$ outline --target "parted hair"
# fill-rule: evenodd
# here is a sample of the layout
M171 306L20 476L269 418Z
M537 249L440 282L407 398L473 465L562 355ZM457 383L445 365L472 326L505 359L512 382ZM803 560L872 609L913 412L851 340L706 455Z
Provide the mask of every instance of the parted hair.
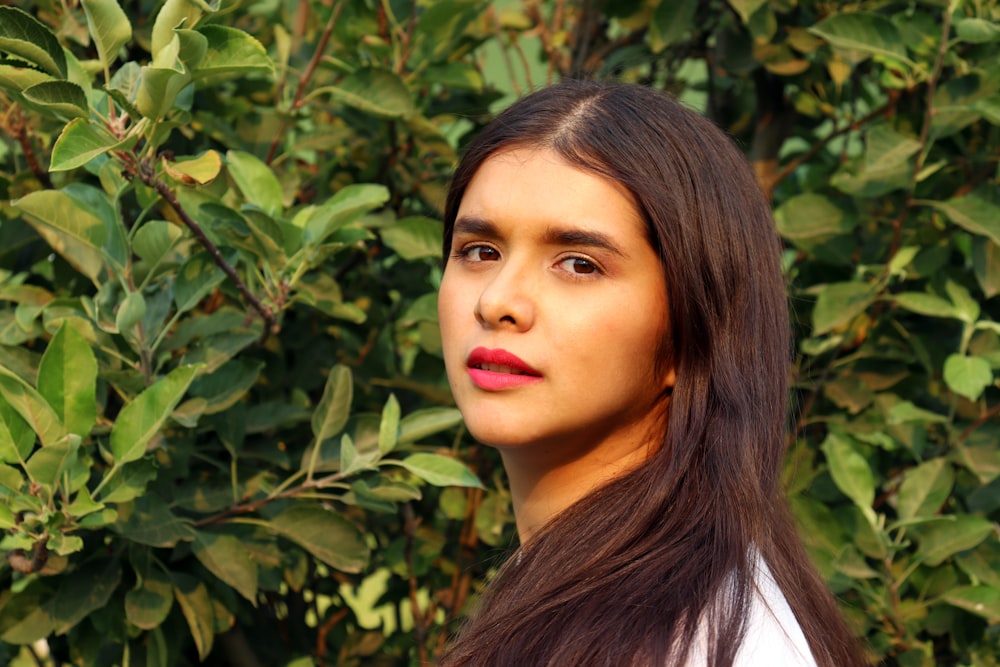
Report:
M668 296L668 333L659 353L660 362L676 371L676 383L667 402L662 439L646 463L600 487L551 520L490 582L473 613L439 663L445 666L685 666L698 632L706 636L709 667L731 666L744 636L755 584L757 557L764 560L798 620L820 667L851 667L865 664L831 594L811 565L797 535L778 479L785 450L790 333L785 285L780 268L780 246L769 207L743 154L716 125L656 90L636 85L572 81L545 88L520 100L499 115L468 146L451 182L445 209L445 262L462 194L484 161L503 150L528 147L554 150L571 165L615 181L627 189L646 224L650 243L659 255Z

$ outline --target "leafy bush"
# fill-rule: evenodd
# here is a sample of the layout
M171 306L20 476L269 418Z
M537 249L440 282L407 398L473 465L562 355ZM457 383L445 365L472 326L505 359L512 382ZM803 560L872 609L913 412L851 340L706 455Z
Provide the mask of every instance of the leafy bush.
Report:
M482 113L489 98L475 69L450 57L470 41L462 30L477 13L473 2L442 4L409 25L360 5L263 5L249 8L173 0L129 18L114 0L86 0L78 9L37 2L34 11L0 6L0 80L6 91L5 129L21 150L7 150L0 295L0 481L4 592L0 596L0 633L7 662L24 645L46 638L56 659L85 664L170 665L215 660L244 665L284 663L300 655L348 665L371 653L406 655L414 645L405 631L415 626L427 635L418 654L436 645L429 629L459 607L426 598L429 563L449 544L440 531L460 528L423 515L439 506L438 494L424 485L469 487L452 495L452 508L482 495L479 479L453 456L454 431L461 418L449 402L437 354L434 290L439 269L441 176L454 160L449 103ZM380 612L401 629L393 647L376 631ZM436 569L431 577L458 591L471 585Z
M786 263L797 324L787 486L809 548L876 662L888 665L996 665L1000 626L1000 396L994 375L1000 364L1000 196L997 189L1000 110L1000 8L992 0L834 3L788 0L492 4L475 0L424 2L136 2L125 13L115 0L39 1L0 8L0 95L4 101L0 225L0 544L0 660L24 664L47 647L51 661L81 664L409 664L430 661L486 576L492 551L511 539L508 501L495 459L474 446L454 458L463 437L440 365L435 310L443 187L462 138L487 119L499 98L559 77L612 77L666 88L709 115L747 146L787 244Z

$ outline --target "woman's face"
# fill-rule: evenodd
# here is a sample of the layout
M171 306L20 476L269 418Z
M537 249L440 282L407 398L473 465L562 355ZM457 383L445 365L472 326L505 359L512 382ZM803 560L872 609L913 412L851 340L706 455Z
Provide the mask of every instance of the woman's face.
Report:
M660 261L646 238L645 226L626 190L616 183L570 165L549 149L518 148L497 153L483 163L465 191L456 219L450 254L439 293L439 315L447 373L453 394L471 433L483 443L503 448L550 444L563 451L602 447L625 453L648 445L656 427L662 427L662 396L674 375L657 356L667 329L667 296Z

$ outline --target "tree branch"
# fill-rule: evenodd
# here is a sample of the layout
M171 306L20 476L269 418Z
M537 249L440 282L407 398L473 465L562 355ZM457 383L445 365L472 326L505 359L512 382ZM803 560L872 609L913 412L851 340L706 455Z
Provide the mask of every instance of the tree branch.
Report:
M305 92L328 44L337 21L345 3L341 0L334 8L322 34L318 42L315 50L306 68L300 76L298 85L288 113L294 113L302 106ZM265 159L265 164L270 165L276 155L281 140L289 123L288 119L283 119L279 129L272 141Z
M35 153L29 134L29 127L24 117L23 112L18 104L13 103L2 121L2 126L19 144L25 157L28 167L41 184L47 189L55 189L48 171L42 167Z
M977 430L987 422L998 415L1000 415L1000 403L994 406L982 414L970 425L959 434L953 444L957 445L962 443L967 439Z
M866 125L875 119L888 113L896 107L896 99L891 99L885 105L871 112L860 119L852 122L836 130L814 144L807 150L786 164L775 173L768 184L769 192L773 192L774 188L782 181L789 176L800 166L809 161L825 148L833 140L849 132L857 130Z
M146 164L137 165L133 163L126 166L148 186L153 188L171 207L204 248L209 252L215 262L231 281L243 296L261 316L264 321L263 339L271 333L277 333L280 327L274 311L254 295L230 263L224 258L216 245L210 240L201 227L187 212L173 192L164 181L157 177L154 170Z

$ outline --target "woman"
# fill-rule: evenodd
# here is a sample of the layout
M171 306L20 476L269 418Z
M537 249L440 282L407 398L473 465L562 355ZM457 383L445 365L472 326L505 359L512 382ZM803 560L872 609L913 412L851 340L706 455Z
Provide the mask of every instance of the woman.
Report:
M499 448L510 482L521 548L486 589L477 611L441 662L445 665L692 665L812 665L840 667L863 664L851 635L798 541L778 481L784 451L789 328L778 244L767 205L743 156L714 125L655 91L638 86L572 82L535 92L504 112L470 144L451 185L445 212L445 268L438 302L448 379L471 434L482 442Z

